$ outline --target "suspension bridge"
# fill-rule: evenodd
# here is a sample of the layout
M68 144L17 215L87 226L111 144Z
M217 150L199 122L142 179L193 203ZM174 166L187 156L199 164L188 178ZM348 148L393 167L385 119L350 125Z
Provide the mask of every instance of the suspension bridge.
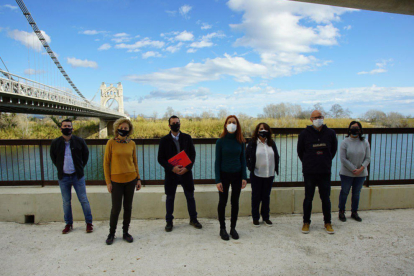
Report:
M5 65L6 70L0 70L0 112L69 116L94 117L100 118L99 134L101 138L105 138L112 127L113 121L119 118L128 116L124 113L123 102L123 88L120 82L116 86L102 83L99 90L101 99L100 105L93 102L94 98L90 101L82 94L70 78L59 61L57 56L52 50L48 43L47 36L43 34L37 25L31 14L22 0L15 0L29 24L33 32L26 32L26 38L28 49L28 63L29 69L25 70L26 74L35 76L35 80L14 74L8 71ZM118 104L118 110L111 108L111 105L116 101ZM42 74L43 82L36 79L37 74ZM47 54L51 59L45 60ZM32 54L29 49L33 49Z

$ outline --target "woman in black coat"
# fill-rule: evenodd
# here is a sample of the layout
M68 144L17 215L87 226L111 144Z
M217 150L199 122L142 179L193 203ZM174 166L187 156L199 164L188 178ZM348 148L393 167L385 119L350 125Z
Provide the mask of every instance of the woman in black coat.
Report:
M248 145L246 151L247 167L250 172L250 176L252 191L252 197L251 201L252 205L252 210L253 226L260 226L259 220L261 215L264 222L267 226L272 226L272 223L269 218L270 208L270 196L274 178L275 172L278 174L279 160L279 154L275 143L272 139L272 132L268 124L264 123L259 123L256 127L251 140ZM261 210L259 214L259 211L260 202L261 204Z

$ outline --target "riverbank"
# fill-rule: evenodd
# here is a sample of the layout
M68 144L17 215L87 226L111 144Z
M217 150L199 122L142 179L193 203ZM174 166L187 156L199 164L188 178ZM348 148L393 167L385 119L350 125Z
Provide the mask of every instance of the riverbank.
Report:
M105 240L108 230L108 221L95 222L95 233L85 234L83 222L75 222L74 231L66 235L61 235L64 223L51 223L35 225L12 223L0 223L0 275L203 275L381 275L414 275L414 224L410 218L414 216L414 208L404 210L367 211L359 212L364 221L359 223L349 219L345 224L337 219L337 213L333 213L333 226L336 231L335 235L329 235L323 230L322 214L313 214L311 232L305 235L300 232L302 221L301 215L289 215L271 216L275 227L252 227L251 217L241 217L238 222L239 240L222 241L219 237L219 225L215 219L200 219L204 229L198 230L190 226L187 219L175 220L173 233L165 233L163 220L132 220L130 233L136 238L132 245L123 241L119 234L113 245L107 247Z

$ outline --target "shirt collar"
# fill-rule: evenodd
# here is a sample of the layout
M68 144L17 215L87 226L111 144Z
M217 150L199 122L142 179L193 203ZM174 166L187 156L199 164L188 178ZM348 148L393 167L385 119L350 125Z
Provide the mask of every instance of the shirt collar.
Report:
M258 138L257 141L257 143L263 144L263 145L267 145L267 138L266 138L264 143Z
M179 138L180 132L178 132L177 136L173 136L175 135L171 132L171 136L174 138L172 139L179 140Z

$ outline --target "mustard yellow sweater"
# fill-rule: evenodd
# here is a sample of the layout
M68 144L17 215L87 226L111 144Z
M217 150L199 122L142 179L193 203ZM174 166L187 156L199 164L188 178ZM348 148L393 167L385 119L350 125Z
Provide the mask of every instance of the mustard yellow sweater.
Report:
M105 151L104 160L104 170L106 185L111 184L111 181L119 183L126 183L131 181L138 177L140 178L136 154L136 146L135 142L131 140L127 143L120 143L113 139L112 139L107 142Z

